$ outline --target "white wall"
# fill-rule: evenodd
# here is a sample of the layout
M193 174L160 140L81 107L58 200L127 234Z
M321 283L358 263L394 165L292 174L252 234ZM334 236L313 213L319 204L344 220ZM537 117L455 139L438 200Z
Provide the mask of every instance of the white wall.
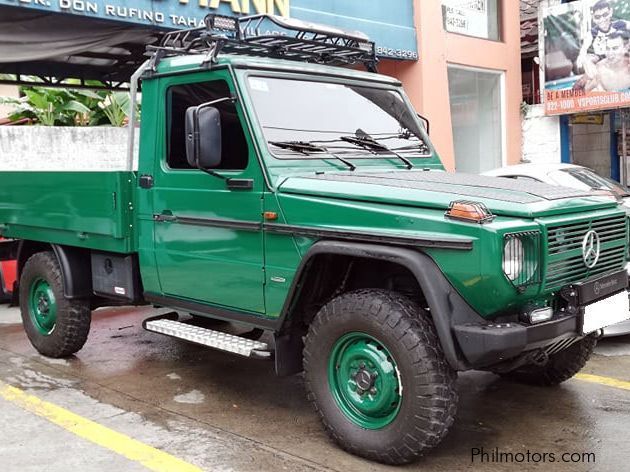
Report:
M17 86L8 85L4 85L0 84L0 97L7 97L18 98L19 95ZM12 111L13 107L9 105L4 105L0 104L0 118L6 117Z
M128 137L128 128L103 127L56 127L34 126L0 126L0 171L126 171ZM139 137L136 132L136 151L134 170L137 169L137 153Z
M556 116L544 116L544 105L534 105L528 107L527 113L523 117L522 122L522 161L536 163L561 163L560 119Z

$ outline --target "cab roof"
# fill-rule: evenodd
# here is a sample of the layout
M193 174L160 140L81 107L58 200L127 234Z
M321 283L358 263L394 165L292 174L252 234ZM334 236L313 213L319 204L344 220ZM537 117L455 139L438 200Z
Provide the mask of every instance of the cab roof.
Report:
M401 85L400 80L384 75L365 71L355 70L343 67L325 65L282 59L253 56L224 54L217 57L213 65L220 66L225 65L240 69L269 70L281 72L290 72L317 75L325 75L357 80L376 82L391 85ZM160 75L164 74L201 71L212 69L203 61L207 58L205 54L194 54L168 57L162 59L158 64L157 71Z

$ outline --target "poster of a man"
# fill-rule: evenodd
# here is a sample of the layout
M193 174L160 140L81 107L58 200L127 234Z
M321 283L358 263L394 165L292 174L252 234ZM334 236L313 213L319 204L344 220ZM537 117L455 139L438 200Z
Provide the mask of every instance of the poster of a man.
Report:
M630 60L628 57L628 48L627 33L616 31L608 35L606 42L605 57L598 62L595 66L594 76L589 76L590 79L586 86L586 90L609 91L623 90L630 87Z
M543 10L543 29L541 38L544 43L544 51L545 111L550 114L582 112L617 106L630 106L630 0L583 0L548 7Z
M621 32L626 33L630 30L630 22L622 19L617 19L613 18L613 8L611 2L607 0L597 0L591 8L591 12L592 26L590 30L585 36L578 58L578 66L582 67L587 75L592 76L595 74L595 65L607 56L607 42L610 35Z

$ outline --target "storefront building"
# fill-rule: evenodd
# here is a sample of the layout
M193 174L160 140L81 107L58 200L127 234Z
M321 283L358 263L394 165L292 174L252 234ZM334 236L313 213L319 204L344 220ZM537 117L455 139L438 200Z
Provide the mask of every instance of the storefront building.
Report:
M630 0L579 0L573 1L551 0L521 0L523 96L529 106L524 118L524 140L534 142L529 146L525 145L523 156L526 161L545 163L560 162L576 164L591 168L601 175L626 184L630 183L630 171L627 156L630 152L630 112L630 63L628 59L630 16Z
M0 73L19 73L24 75L81 77L90 80L117 70L120 75L110 74L108 83L114 86L132 69L116 59L119 50L127 50L128 56L140 61L143 44L158 30L198 26L207 13L234 15L269 13L364 32L375 42L380 59L379 72L400 78L417 111L431 121L431 137L448 170L478 172L518 162L520 158L520 119L521 83L518 3L499 0L393 0L374 2L352 2L335 0L168 0L163 2L110 0L56 0L45 2L17 0L0 0ZM34 27L25 29L21 26L30 21Z
M414 0L414 9L420 61L413 63L383 63L380 70L401 79L416 108L431 120L432 131L431 137L448 169L466 172L479 172L506 165L519 163L521 154L520 104L522 100L521 85L519 8L517 2L494 0L480 1Z

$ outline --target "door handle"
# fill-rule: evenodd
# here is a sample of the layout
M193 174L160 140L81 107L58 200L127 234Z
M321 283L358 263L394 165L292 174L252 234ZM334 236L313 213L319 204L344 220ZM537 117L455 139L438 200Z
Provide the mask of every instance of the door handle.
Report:
M159 214L155 214L153 215L154 221L159 222L174 222L178 219L177 218L170 210L164 210Z
M239 179L231 178L227 180L227 188L230 190L249 190L253 189L253 185L254 183L253 179Z
M148 174L144 174L140 176L139 181L139 186L144 189L148 189L152 188L154 183L153 180L153 176Z

